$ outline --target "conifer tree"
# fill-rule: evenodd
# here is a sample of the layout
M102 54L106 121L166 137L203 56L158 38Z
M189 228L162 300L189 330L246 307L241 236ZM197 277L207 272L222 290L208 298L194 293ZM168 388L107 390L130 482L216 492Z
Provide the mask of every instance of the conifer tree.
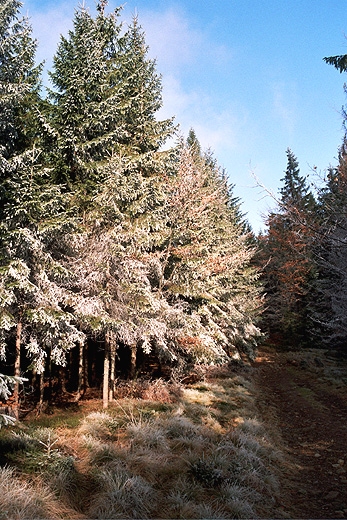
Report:
M119 9L107 16L99 6L99 12L95 20L83 6L76 10L72 28L67 37L62 36L54 59L53 70L50 74L53 87L49 92L49 98L52 102L51 111L52 126L56 136L56 151L53 158L57 172L57 179L61 182L73 183L89 193L95 188L99 175L97 164L109 158L115 143L125 134L119 119L117 89L117 71L118 65L116 58L119 47L118 39L121 27L118 21Z
M8 109L6 124L14 130L1 133L2 194L1 259L0 329L4 356L12 338L20 355L25 347L38 372L44 372L48 359L64 365L66 352L80 343L80 366L83 370L83 344L90 335L104 343L104 407L109 401L109 381L114 381L116 350L120 343L131 350L131 376L135 373L138 352L155 352L160 360L179 370L189 363L225 361L244 352L250 355L260 333L256 325L260 304L257 273L251 265L254 252L252 242L225 176L210 153L202 153L196 136L190 131L189 143L163 152L163 146L175 130L172 119L160 121L157 117L161 104L161 77L157 74L155 61L149 59L144 34L136 18L122 36L118 9L109 15L105 14L106 1L100 1L95 19L83 7L76 10L73 30L60 42L51 75L53 87L44 106L39 97L39 68L27 71L27 86L12 99L3 96L1 100ZM28 36L25 42L32 53L26 68L34 67L35 45ZM20 358L16 357L16 376L21 371ZM10 80L9 75L2 84L5 93Z
M271 335L280 334L285 342L306 343L308 334L307 301L310 285L314 277L315 266L312 256L312 246L314 234L314 224L315 200L299 170L298 162L292 151L287 149L287 168L283 180L283 186L280 190L280 199L277 212L272 212L267 219L268 230L259 240L261 249L260 256L260 262L263 266L263 278L265 285L267 304L267 310L264 315L265 324Z
M281 205L285 211L290 211L299 213L302 209L305 213L315 208L315 200L307 185L305 177L300 176L299 164L296 157L290 149L287 149L286 153L287 157L287 167L284 178L280 181L284 184L280 190L281 200Z
M40 82L40 66L35 66L36 43L31 36L32 29L27 18L21 18L20 13L22 3L17 0L0 0L0 111L1 115L0 124L0 179L4 179L11 175L11 168L7 161L12 157L26 150L31 143L37 129L34 116L34 107L38 105Z
M0 215L2 222L6 215L4 209L8 199L6 184L26 163L25 153L32 143L31 115L33 111L32 105L37 101L38 81L38 74L39 70L34 68L34 61L36 45L31 36L31 29L28 20L20 17L21 2L15 1L7 1L1 0L0 5L0 109L1 113L0 130ZM1 232L0 243L2 253L0 258L2 273L1 309L0 314L0 352L2 361L6 356L6 343L3 338L16 324L11 315L6 308L13 299L13 291L9 291L4 287L7 269L11 269L14 276L20 276L17 267L11 264L11 257L4 251L5 237ZM16 340L16 350L14 354L14 376L20 376L20 342ZM18 406L18 384L15 386L15 400ZM18 338L21 327L18 321L16 338Z
M120 35L121 25L118 20L120 8L108 15L104 12L106 1L99 5L97 17L93 18L85 8L79 8L75 13L73 29L66 38L62 38L55 56L53 70L50 75L54 87L49 94L52 103L52 122L57 135L55 160L58 164L58 178L69 183L78 183L88 192L95 190L99 181L102 181L103 167L114 154L140 155L143 162L147 152L157 151L172 132L172 120L158 122L155 115L161 106L161 81L155 70L155 62L146 58L147 50L144 37L136 19L124 36Z
M115 206L123 215L128 226L127 233L129 246L140 249L149 247L149 236L154 237L153 231L160 225L166 189L164 179L167 172L172 170L176 152L172 149L165 151L162 148L168 138L173 136L176 130L173 124L173 119L158 120L157 116L162 104L161 92L162 88L160 76L156 73L156 63L147 57L148 49L145 43L145 37L136 17L123 38L119 39L120 50L116 57L118 78L117 92L119 121L124 131L124 137L118 141L103 168L105 192L103 196L116 202ZM112 69L111 76L116 73ZM143 246L141 236L143 232Z
M162 91L161 78L156 71L156 62L148 58L148 47L145 41L145 35L135 16L131 24L120 42L121 50L119 58L120 64L119 101L122 121L126 132L126 137L121 142L129 147L130 156L140 154L142 159L150 152L158 151L160 148L173 133L173 119L158 121L157 114L162 105ZM124 145L122 150L124 154Z
M162 178L170 153L159 150L173 130L172 120L158 121L156 116L161 104L161 81L155 70L155 62L148 59L143 33L136 19L126 33L121 37L117 10L110 15L105 14L106 1L98 5L98 13L95 19L83 8L76 11L73 30L60 43L51 76L54 88L49 95L54 104L52 110L52 124L57 135L55 155L52 159L57 166L57 180L66 180L81 213L83 207L83 224L74 241L75 257L69 265L76 275L69 286L81 297L75 312L83 329L98 335L105 340L105 367L108 372L108 359L116 347L115 342L122 342L130 347L135 354L138 343L145 345L151 328L159 312L158 307L153 311L154 298L147 279L146 270L140 257L153 246L156 229L160 227L165 198L165 186Z
M45 359L49 353L52 360L63 365L65 351L82 338L72 322L72 318L62 307L66 300L58 282L64 271L58 260L63 241L61 232L68 229L65 210L66 204L59 187L50 186L49 171L41 162L41 147L43 139L40 113L39 84L39 68L34 67L36 44L31 38L31 28L27 20L19 19L20 2L2 2L0 11L2 30L1 37L0 102L3 108L0 156L1 175L0 196L1 203L0 244L0 267L1 273L0 286L0 354L2 361L9 355L9 360L14 363L14 373L17 382L22 368L21 357L25 348L36 370L43 374L45 367ZM16 383L14 397L18 415L18 383Z
M193 128L192 127L189 131L188 136L186 142L192 154L194 154L198 156L201 156L202 152L200 143Z
M176 339L176 347L183 357L191 358L198 362L213 362L225 360L228 356L238 358L243 352L252 357L260 333L256 323L261 307L257 273L250 265L254 252L239 213L238 202L234 200L225 176L209 153L201 154L199 142L190 134L190 146L182 146L177 172L169 181L168 218L166 228L166 236L157 268L157 287L171 305L181 304L186 325Z
M326 186L321 190L319 200L319 226L317 236L317 243L315 251L317 264L318 275L315 287L315 301L311 309L313 335L319 337L324 346L341 348L341 351L346 352L347 327L346 316L347 303L346 296L347 281L346 246L347 221L346 217L347 203L347 140L346 133L339 151L339 162L337 167L328 169ZM340 73L347 72L347 54L323 58L325 62L334 66ZM346 131L347 112L344 107L343 112L344 127ZM346 85L344 87L346 93Z
M326 187L321 190L319 198L319 226L317 230L317 237L314 251L318 274L314 287L314 298L310 307L310 315L312 323L312 334L315 339L325 346L332 346L345 350L347 331L346 313L347 307L346 291L347 287L346 239L347 227L347 146L345 138L339 152L339 163L337 167L329 169Z
M99 322L99 330L112 331L112 342L107 357L106 371L114 348L121 342L131 348L135 362L138 349L146 353L154 352L162 363L169 365L177 372L194 363L207 363L224 362L243 353L252 356L260 332L256 325L261 308L257 272L250 266L254 251L238 211L238 204L233 199L225 178L209 154L195 156L191 150L180 146L180 162L168 163L161 177L153 177L158 191L148 193L146 181L151 178L130 176L129 180L138 179L142 199L133 201L124 181L129 173L129 162L125 166L121 157L116 168L115 157L110 164L109 176L96 200L98 206L89 216L99 225L83 244L78 264L85 277L75 276L82 284L79 289L88 298L95 293L102 309L103 320ZM132 162L134 173L138 172Z

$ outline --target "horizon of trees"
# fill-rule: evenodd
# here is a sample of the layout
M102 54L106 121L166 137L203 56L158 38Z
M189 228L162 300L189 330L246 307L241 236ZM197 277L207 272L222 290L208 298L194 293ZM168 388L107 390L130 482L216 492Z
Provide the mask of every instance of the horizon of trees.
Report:
M134 377L140 374L181 377L196 364L226 363L244 356L252 357L261 333L258 325L262 304L258 269L254 266L255 241L225 174L210 151L203 152L192 129L186 140L179 136L173 119L158 121L157 114L162 104L161 81L155 62L149 58L144 34L137 18L126 28L120 20L121 8L106 14L107 1L100 1L94 18L84 6L76 10L71 31L60 39L50 74L51 86L43 97L41 81L42 66L35 63L36 46L29 21L20 15L22 4L18 0L0 1L0 109L3 115L0 128L0 342L1 372L15 375L14 408L18 415L20 378L25 376L40 406L54 393L73 391L78 399L89 386L103 387L103 401L106 408L118 377ZM177 143L170 148L163 146L173 136Z

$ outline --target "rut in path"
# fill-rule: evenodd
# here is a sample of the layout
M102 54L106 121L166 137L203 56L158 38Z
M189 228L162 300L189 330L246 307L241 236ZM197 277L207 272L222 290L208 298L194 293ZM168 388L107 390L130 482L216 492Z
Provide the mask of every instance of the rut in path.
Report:
M281 489L281 494L272 517L283 518L309 518L314 519L347 518L347 385L342 382L347 375L347 363L328 358L323 351L306 351L306 361L300 360L300 356L281 352L266 347L259 355L255 362L253 375L257 390L257 408L266 426L284 457L279 476ZM332 373L337 378L332 379Z

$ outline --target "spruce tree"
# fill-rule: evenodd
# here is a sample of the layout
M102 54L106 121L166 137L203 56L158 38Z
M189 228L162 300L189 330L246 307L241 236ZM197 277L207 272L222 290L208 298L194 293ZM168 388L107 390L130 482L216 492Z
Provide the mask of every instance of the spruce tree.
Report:
M8 361L14 364L14 373L17 382L22 369L22 359L25 349L32 362L32 367L40 373L44 373L46 356L50 355L53 362L63 364L65 352L83 338L73 324L73 318L63 307L67 299L58 282L65 272L59 260L64 236L69 228L66 216L66 202L59 187L52 186L50 182L50 171L41 161L42 157L43 129L41 124L39 90L39 68L34 67L36 44L31 38L31 28L27 20L20 20L18 10L21 5L17 2L3 2L1 13L1 79L0 83L1 101L5 116L2 121L1 146L0 153L1 179L0 268L1 272L0 311L0 354L3 361L9 355ZM16 412L18 415L18 385L16 382L15 393Z
M346 216L347 212L347 148L345 138L339 152L339 163L337 167L329 169L326 186L321 190L319 198L319 225L317 229L317 237L314 251L318 274L314 287L314 300L310 307L310 313L312 324L312 335L324 346L345 349L347 334L346 312L347 306L346 293L347 283L346 244L347 222Z
M39 101L40 77L40 66L35 66L36 43L31 36L32 30L28 20L20 16L20 10L23 4L16 0L0 0L0 111L1 115L0 124L0 179L4 179L11 175L11 167L8 163L12 156L18 155L30 146L37 130L34 113Z
M193 154L195 154L200 157L202 152L200 143L193 128L192 127L189 131L188 136L186 141L187 145Z
M162 105L162 91L161 78L156 71L156 62L148 58L148 47L145 41L145 36L136 16L120 42L121 50L119 57L120 62L119 103L121 118L126 134L125 138L121 142L124 146L128 145L129 155L139 154L143 159L148 153L158 151L160 148L173 133L173 119L158 121L157 114Z
M105 343L105 372L109 370L109 357L113 355L116 344L121 342L129 346L135 355L138 343L146 349L159 309L147 278L147 269L142 257L154 245L158 228L162 225L161 214L164 210L165 194L163 175L171 153L159 150L173 130L172 120L157 121L157 112L161 105L161 81L155 69L155 62L148 59L143 33L136 19L126 33L121 37L117 10L110 15L105 14L106 1L101 3L95 19L83 8L76 11L73 30L60 43L51 76L54 89L50 94L52 105L52 124L57 135L55 151L52 161L56 164L57 180L61 182L65 180L83 219L80 231L72 243L76 253L66 265L75 273L69 287L81 298L75 312L82 329L89 334L96 334ZM108 379L105 373L105 386Z
M53 70L50 74L53 86L49 93L49 97L52 102L52 123L57 135L55 164L58 164L57 176L60 181L79 184L87 193L93 192L102 181L103 167L114 155L125 154L130 158L134 155L139 155L142 161L152 159L151 153L148 158L145 153L157 151L172 132L172 120L159 122L155 116L161 105L161 81L155 70L155 62L148 59L146 55L148 50L145 44L144 35L136 19L125 35L120 36L121 26L118 20L120 8L109 14L105 14L106 1L99 5L97 17L93 18L85 8L79 8L75 13L73 30L69 32L68 37L62 37L54 61Z
M316 299L311 311L313 326L313 333L320 338L324 346L340 348L342 352L346 353L347 324L346 319L346 311L347 305L346 296L347 278L346 251L346 243L347 221L346 217L347 205L347 141L346 132L339 152L339 162L337 167L329 167L326 186L321 190L319 198L319 227L317 237L317 244L315 249L318 273L317 281L315 285ZM334 66L340 73L347 72L347 54L323 58L325 62ZM347 114L345 107L342 112L344 125L346 131ZM347 92L345 84L344 91Z
M287 157L287 167L284 178L280 181L284 184L280 190L281 200L280 205L284 212L292 211L293 213L302 211L307 213L315 208L315 200L307 185L305 177L300 176L300 172L298 160L290 149L287 149L286 153Z
M315 207L315 200L300 172L298 162L292 151L287 149L287 167L280 192L281 197L278 206L277 212L272 212L267 219L267 231L264 235L259 237L260 249L260 263L263 267L263 278L265 286L267 305L267 310L264 315L264 323L273 337L279 333L282 341L289 343L293 342L304 344L307 340L308 333L307 300L311 283L315 275L315 266L312 255L312 249L314 237Z
M53 159L58 181L67 183L71 190L73 184L88 194L94 189L99 177L98 164L110 156L115 143L125 134L119 119L117 91L117 66L116 57L119 46L118 40L121 27L118 21L119 9L107 16L101 10L94 20L86 8L81 7L74 13L73 28L66 37L62 36L54 58L53 69L50 73L53 89L49 90L49 98L51 102L51 118L56 137L55 152Z
M5 207L8 201L8 191L6 183L27 164L26 152L32 144L33 129L31 128L33 109L37 101L38 81L38 69L34 67L36 45L31 36L31 28L27 19L20 17L21 2L15 1L7 1L1 0L0 5L0 107L1 113L0 134L0 214L2 231L5 224L4 220L6 216ZM1 249L0 262L2 274L1 282L2 288L0 310L0 358L5 361L7 344L5 338L10 332L12 328L17 326L16 338L18 338L21 326L8 311L8 306L16 300L11 286L9 290L6 286L6 276L9 269L12 275L20 277L21 261L16 265L12 265L11 251L6 251L6 233L1 232L0 245ZM20 376L20 341L16 341L16 350L13 354L14 358L14 376ZM15 391L16 415L18 412L18 384L16 384Z
M261 306L257 271L250 266L254 252L239 211L238 201L234 200L225 176L209 153L200 154L198 142L194 139L194 145L182 147L176 174L169 181L168 217L165 236L157 269L157 284L160 291L172 306L180 305L183 311L182 321L185 325L175 339L177 350L183 358L197 362L221 362L231 357L239 358L243 353L252 357L260 332L256 325Z

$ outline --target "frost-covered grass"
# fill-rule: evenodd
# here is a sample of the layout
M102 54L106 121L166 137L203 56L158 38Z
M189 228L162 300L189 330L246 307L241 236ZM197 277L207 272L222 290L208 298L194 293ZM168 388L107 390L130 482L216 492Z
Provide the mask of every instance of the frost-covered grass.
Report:
M33 519L59 518L59 507L52 492L47 487L33 483L29 483L25 481L17 475L13 468L5 467L0 469L0 519L11 520Z
M219 379L217 375L180 389L166 404L162 399L165 394L162 381L155 392L147 392L146 399L130 397L119 399L111 403L107 411L101 410L101 403L82 403L76 428L36 427L34 420L26 430L19 433L2 433L8 440L12 437L14 446L9 460L23 473L30 471L42 488L39 502L32 499L31 507L37 507L36 517L54 518L66 516L66 507L88 518L104 519L121 518L228 518L253 518L266 511L270 517L273 497L279 492L274 469L278 463L278 455L257 416L254 406L254 390L249 379L229 372ZM47 508L51 500L52 504L61 503L62 512ZM36 497L30 487L23 486L23 495ZM31 517L29 512L17 515L18 520ZM25 453L32 453L31 465L25 460Z

